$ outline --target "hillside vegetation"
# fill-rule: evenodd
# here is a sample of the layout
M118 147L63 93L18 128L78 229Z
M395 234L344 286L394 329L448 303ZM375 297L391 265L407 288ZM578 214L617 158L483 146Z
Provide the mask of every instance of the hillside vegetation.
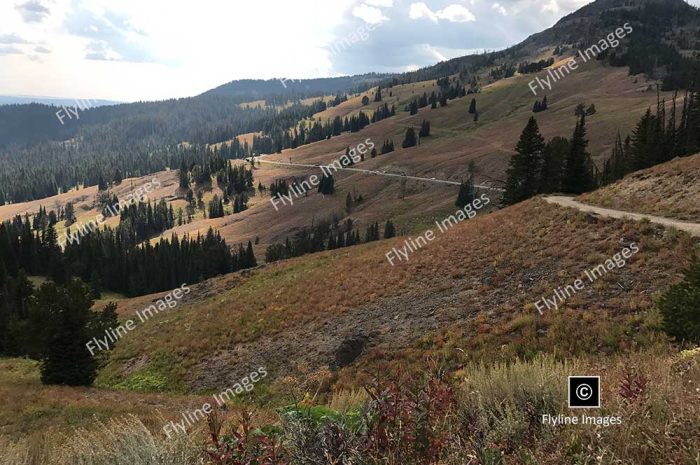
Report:
M682 158L644 170L632 173L622 180L593 192L580 196L581 201L595 205L638 213L644 213L698 223L700 218L700 154Z
M265 365L276 377L291 373L299 366L321 371L336 364L336 351L346 339L360 333L368 337L368 346L358 361L333 376L339 386L356 386L365 376L355 371L393 370L403 361L413 365L427 353L441 354L457 368L464 352L468 358L507 359L551 350L561 354L608 353L653 344L656 316L652 310L655 295L679 277L697 243L691 237L648 224L598 218L534 200L462 223L412 255L409 261L390 266L384 255L393 247L402 247L403 238L308 256L266 266L245 276L235 275L214 279L193 287L192 300L184 300L181 308L141 327L136 334L119 342L98 381L111 386L142 372L156 373L167 381L167 390L214 389L242 376L251 366ZM555 288L571 282L633 242L642 250L623 267L608 274L568 300L559 310L537 315L534 303L543 296L551 296ZM143 306L151 299L140 298Z

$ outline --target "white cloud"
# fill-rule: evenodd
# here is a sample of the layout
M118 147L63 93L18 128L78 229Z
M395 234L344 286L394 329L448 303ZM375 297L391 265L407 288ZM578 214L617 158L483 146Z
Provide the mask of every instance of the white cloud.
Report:
M445 19L451 22L468 22L476 20L475 16L465 7L461 5L454 4L450 5L444 9L440 10L436 13L437 17L441 19Z
M541 11L545 12L548 11L553 13L557 13L561 10L557 2L557 0L550 0L549 2L543 5Z
M422 47L423 49L428 55L433 57L435 61L446 61L449 59L448 58L435 48L429 44L424 44Z
M423 2L412 3L409 10L409 17L412 19L426 18L435 23L436 23L441 19L453 22L468 22L476 20L475 16L464 6L455 4L450 5L443 9L434 12Z
M497 10L498 12L504 16L507 16L507 12L505 8L506 7L504 7L498 3L494 3L492 6L492 8Z
M366 0L365 3L369 5L380 7L393 7L393 0Z
M390 19L385 16L379 8L374 7L363 4L353 8L352 15L363 20L369 24L377 24Z
M419 2L411 4L409 11L409 17L412 19L419 19L425 17L436 23L438 22L438 19L434 12L423 2Z

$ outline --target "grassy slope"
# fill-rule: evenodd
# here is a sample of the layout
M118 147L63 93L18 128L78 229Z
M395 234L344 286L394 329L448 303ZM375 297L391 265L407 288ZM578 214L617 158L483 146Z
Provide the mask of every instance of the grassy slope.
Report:
M408 84L384 90L384 98L392 102L398 98L397 116L369 126L359 133L343 135L283 152L269 158L311 164L330 163L343 154L344 150L370 138L379 146L385 138L393 138L397 148L396 152L358 163L359 167L460 181L466 174L469 162L473 160L478 165L477 181L502 180L514 146L531 112L534 97L527 84L535 74L506 79L485 87L476 97L481 121L474 123L467 110L472 96L451 101L447 107L434 110L425 107L415 117L401 111L406 102L433 89L434 82ZM178 234L204 232L210 226L216 227L227 241L234 243L260 238L262 244L256 251L261 258L265 245L282 240L297 228L311 224L314 218L326 217L333 213L343 214L346 193L354 191L366 199L350 216L361 224L393 218L403 233L418 231L432 220L449 212L456 196L456 188L408 181L405 199L399 200L400 180L347 172L337 175L337 195L323 197L314 193L276 212L267 198L254 197L247 212L215 220L203 220L173 229ZM598 63L589 63L556 84L548 94L549 110L536 115L544 137L560 135L569 137L575 123L573 109L580 102L595 103L598 113L587 120L590 150L600 165L618 129L624 134L629 132L643 111L656 100L655 92L644 92L643 77L628 77L624 68L602 68ZM267 186L277 178L295 175L302 177L318 174L318 170L262 165L255 173L257 179ZM423 140L420 146L409 149L399 148L407 126L418 127L423 119L431 121L432 137ZM61 196L30 203L0 207L0 219L6 219L17 213L37 211L40 204L52 208L66 201ZM330 112L339 112L344 116L360 110L362 96L358 96L315 117L331 117ZM174 193L177 186L176 173L156 173L159 179L165 178L169 187L153 194L153 198ZM91 205L95 192L93 187L66 196L80 196L87 206ZM81 213L80 220L93 217L96 211ZM378 105L372 102L366 108L374 108Z
M598 190L580 197L582 201L595 205L622 210L650 214L694 222L700 222L700 154L688 157L676 159L670 162L655 167L630 174L622 180Z
M146 371L163 377L173 389L215 389L236 380L252 367L264 365L277 376L293 373L298 365L320 371L333 362L335 350L346 337L359 329L373 338L360 364L366 369L396 369L400 360L410 365L429 353L443 354L458 364L460 347L474 357L494 358L492 351L507 343L497 356L507 358L543 350L563 353L608 352L650 343L649 327L656 317L647 313L656 294L678 278L696 244L689 237L646 224L599 219L534 200L478 218L450 230L410 257L410 261L391 267L383 256L391 247L403 245L403 238L303 257L258 269L246 276L229 275L194 286L192 296L179 309L152 319L119 343L99 382L113 385L136 371ZM532 304L542 296L551 296L554 288L571 283L586 270L604 261L634 240L642 250L622 269L605 276L568 301L563 311L536 316ZM352 366L339 373L338 385L349 386L360 380ZM151 300L143 297L135 309Z
M472 96L451 101L447 107L434 110L425 107L415 117L401 111L396 116L372 125L357 133L343 135L267 157L272 160L310 164L328 164L338 159L348 147L353 147L369 138L378 146L387 138L393 139L397 148L396 152L358 163L357 167L458 181L466 175L468 163L472 160L478 165L477 181L504 180L508 162L521 131L530 115L534 97L527 84L534 74L506 79L489 86L476 96L480 118L478 123L473 122L467 110ZM292 207L284 206L277 213L267 198L242 214L222 219L216 223L223 236L232 241L247 241L259 236L263 244L281 241L297 228L311 224L312 220L338 212L342 217L347 192L361 193L365 200L350 216L361 224L393 218L403 232L417 231L451 210L457 188L408 181L406 198L399 200L400 180L346 172L336 176L337 194L329 197L310 192L307 198L297 199ZM630 131L643 111L656 100L655 92L644 92L643 77L629 77L623 68L603 68L597 63L589 63L557 84L548 94L549 110L536 115L543 134L547 138L559 135L569 137L575 124L574 109L579 102L595 103L598 113L587 120L591 152L601 166L618 129L624 134ZM264 164L255 171L256 179L269 186L276 178L294 176L304 178L320 172L310 168L292 168ZM431 121L432 137L423 140L420 146L408 149L399 148L407 126L418 127L423 119ZM430 89L430 83L395 87L400 103L396 110L402 110L404 103ZM348 113L359 109L358 96L331 110ZM174 229L179 233L195 229L195 225Z

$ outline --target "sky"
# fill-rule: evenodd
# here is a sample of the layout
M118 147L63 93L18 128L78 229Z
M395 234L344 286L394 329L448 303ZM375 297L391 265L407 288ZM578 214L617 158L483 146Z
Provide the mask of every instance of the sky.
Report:
M308 78L375 72L398 72L416 69L448 59L484 50L498 50L516 44L530 35L551 26L560 18L586 4L589 0L423 0L116 0L0 0L0 95L19 95L125 101L151 100L192 96L235 79Z

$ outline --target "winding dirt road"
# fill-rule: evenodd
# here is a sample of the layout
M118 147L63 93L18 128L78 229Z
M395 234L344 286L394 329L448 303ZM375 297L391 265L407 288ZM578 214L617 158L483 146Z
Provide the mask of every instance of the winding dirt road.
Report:
M700 223L691 223L678 220L645 214L634 213L589 205L576 201L573 197L563 196L549 196L544 199L550 203L556 204L561 206L575 208L583 212L593 213L605 217L621 219L631 219L639 221L645 219L653 223L675 228L689 233L694 236L700 237Z

